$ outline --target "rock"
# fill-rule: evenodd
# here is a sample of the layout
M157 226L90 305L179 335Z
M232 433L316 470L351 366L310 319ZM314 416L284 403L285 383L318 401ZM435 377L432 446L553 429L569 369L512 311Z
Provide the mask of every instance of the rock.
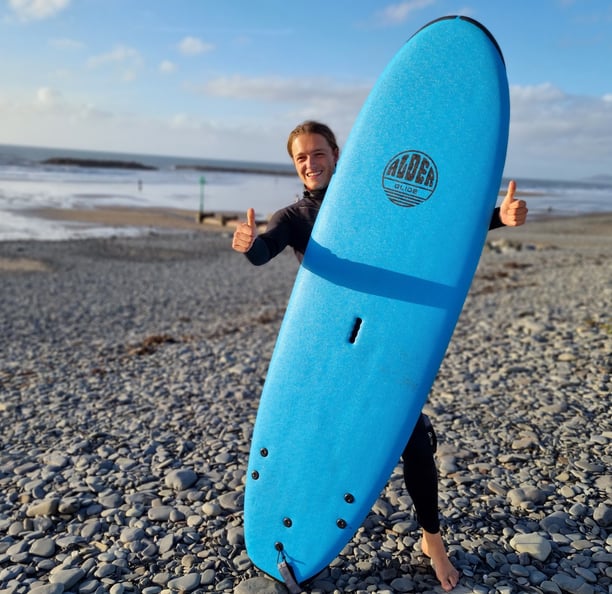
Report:
M539 505L545 502L546 498L546 494L538 488L532 485L528 485L510 490L507 495L509 502L515 507L524 507L529 504L534 504Z
M552 577L552 581L559 586L562 591L571 594L594 594L594 590L592 586L588 584L581 578L573 578L565 574L557 574Z
M51 557L55 554L56 546L55 541L50 538L41 538L33 541L28 552L32 555L47 558Z
M405 577L395 578L391 583L391 586L395 592L411 592L415 590L415 585L413 581L409 578Z
M612 524L612 507L609 506L602 502L595 508L593 516L593 520L600 526L604 528L609 528Z
M170 488L180 491L187 489L193 485L197 480L197 474L191 469L177 469L168 473L165 478L165 484Z
M545 561L551 553L552 547L549 541L545 538L537 534L517 534L511 539L510 543L514 550L520 553L526 553L541 562Z
M183 592L190 592L196 589L200 584L200 573L191 573L186 575L176 578L169 580L167 584L169 588Z
M52 570L49 576L49 582L53 584L61 584L65 590L69 590L82 579L85 575L84 571L80 568L75 568L63 569L57 568Z
M48 516L52 516L56 514L58 510L59 499L55 498L51 498L40 501L38 501L29 506L26 512L27 517Z
M234 594L287 594L288 590L284 585L264 577L256 577L240 582L234 589Z
M540 521L540 527L544 530L550 533L559 533L566 527L569 516L567 513L558 511L547 516Z
M30 590L30 594L63 594L64 590L64 585L59 583L57 584L47 584L34 587Z

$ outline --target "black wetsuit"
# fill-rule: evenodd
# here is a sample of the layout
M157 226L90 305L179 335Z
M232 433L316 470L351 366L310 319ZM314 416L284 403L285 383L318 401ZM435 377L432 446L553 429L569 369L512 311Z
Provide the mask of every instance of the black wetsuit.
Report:
M405 485L414 504L418 522L428 533L438 533L440 528L438 509L438 480L434 457L437 442L434 430L428 418L422 413L402 454ZM301 200L276 212L271 218L265 232L257 236L251 248L245 255L253 265L263 265L282 251L287 246L292 247L299 261L301 262L326 190L305 191ZM499 207L493 211L489 229L503 226L499 216Z

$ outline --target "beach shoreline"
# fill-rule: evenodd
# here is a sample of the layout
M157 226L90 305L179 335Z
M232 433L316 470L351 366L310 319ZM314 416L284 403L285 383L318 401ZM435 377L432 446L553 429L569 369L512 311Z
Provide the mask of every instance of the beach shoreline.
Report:
M224 226L235 227L237 221L246 220L246 214L238 211L207 211L200 213L196 210L177 209L166 207L101 206L94 208L41 208L22 211L30 216L51 220L103 225L109 227L121 227L125 226L185 230L214 230ZM527 225L515 231L529 235L539 231L555 233L557 229L568 229L572 233L589 232L593 230L598 234L600 228L606 229L612 219L612 211L569 215L558 215L552 212L528 216ZM261 219L257 221L260 226L265 226L267 220Z

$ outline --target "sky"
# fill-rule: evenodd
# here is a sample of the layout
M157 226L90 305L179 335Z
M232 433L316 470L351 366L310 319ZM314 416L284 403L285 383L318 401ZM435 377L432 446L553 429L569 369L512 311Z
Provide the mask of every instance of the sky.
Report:
M285 147L288 131L304 119L317 119L331 125L343 145L370 89L393 56L413 33L430 21L449 14L464 14L482 22L495 36L505 56L511 96L511 125L505 176L571 180L612 173L612 0L313 0L215 0L0 0L0 143L104 151L282 163L289 162Z

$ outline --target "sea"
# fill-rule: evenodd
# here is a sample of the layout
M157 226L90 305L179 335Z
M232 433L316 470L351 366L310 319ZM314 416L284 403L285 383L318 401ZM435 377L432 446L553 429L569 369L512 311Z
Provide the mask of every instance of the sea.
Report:
M141 228L113 228L100 225L50 220L36 215L40 209L93 209L103 207L169 208L209 212L245 212L248 207L254 207L258 217L265 218L278 209L296 200L301 194L301 185L289 160L281 164L72 150L8 145L0 145L0 241L23 240L58 240L119 235L134 235L144 232ZM612 211L612 176L596 180L572 181L517 179L517 188L528 202L530 217L571 216ZM503 180L502 189L508 184Z

